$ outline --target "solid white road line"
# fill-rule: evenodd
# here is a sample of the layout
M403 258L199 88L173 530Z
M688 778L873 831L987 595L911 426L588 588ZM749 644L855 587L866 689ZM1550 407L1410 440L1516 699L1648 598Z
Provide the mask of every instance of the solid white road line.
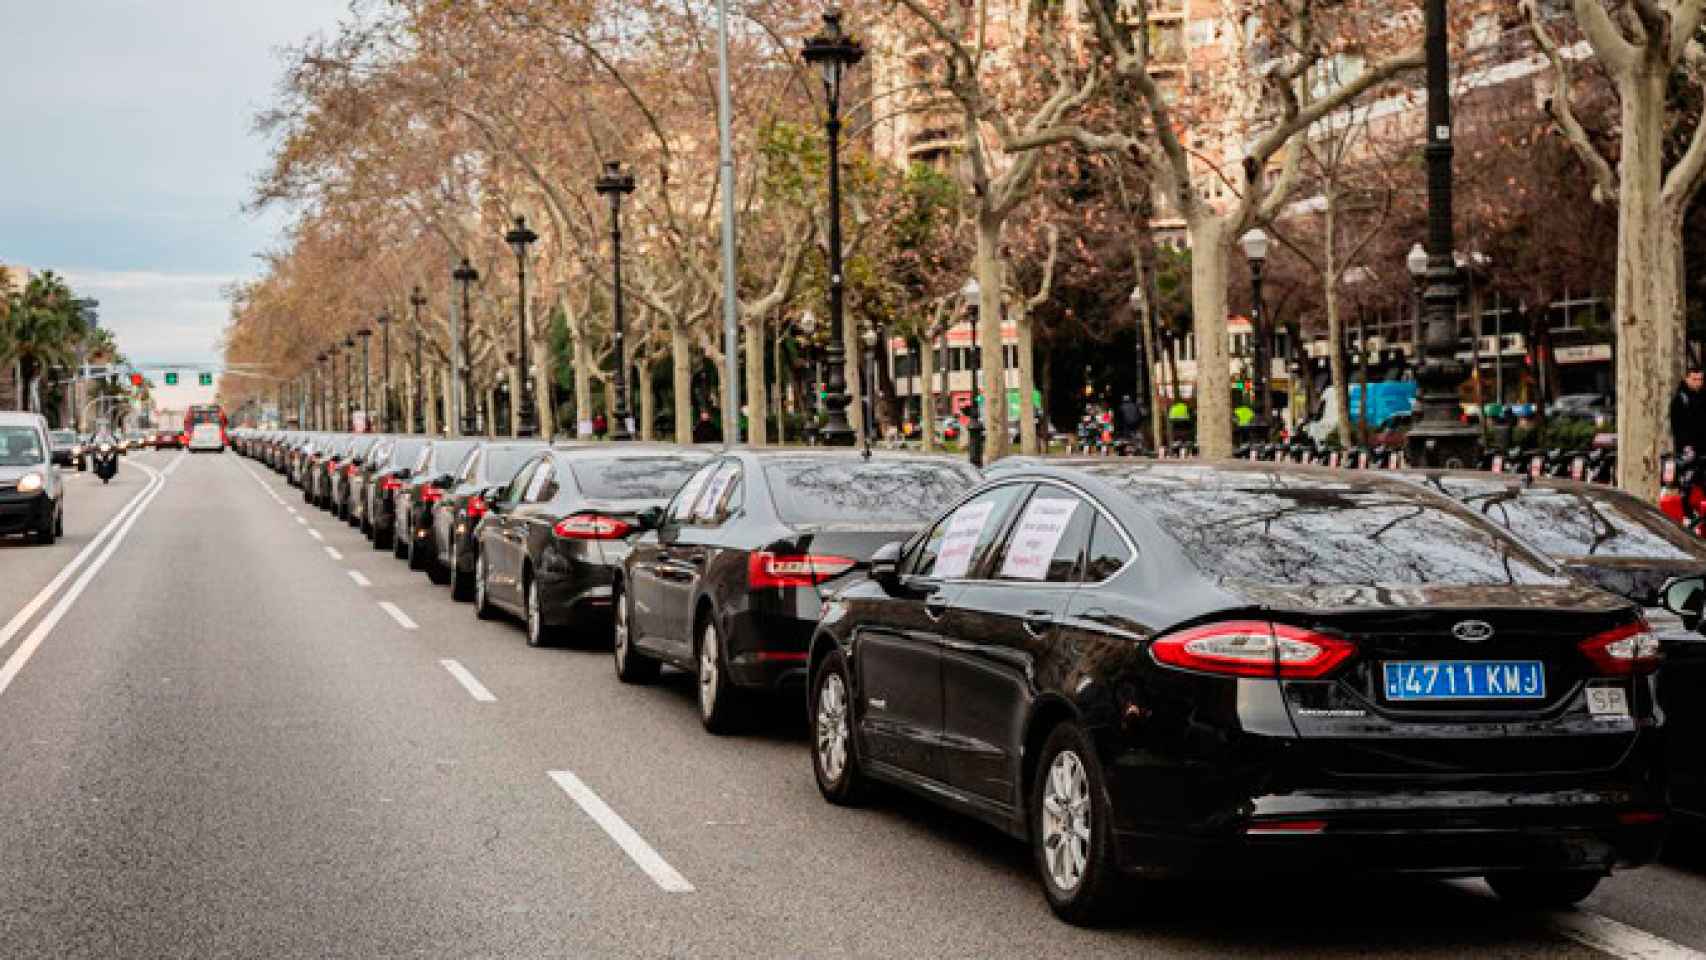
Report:
M323 536L319 531L309 528L306 532L315 539L323 541Z
M119 526L142 499L163 480L158 472L139 464L138 466L150 475L149 482L121 508L78 554L73 557L54 577L49 583L0 629L0 649L4 649L29 620L75 572L85 559L94 554L99 548L103 539L113 530Z
M358 571L349 569L348 574L357 585L364 588L370 587L371 583L365 576Z
M1596 950L1628 960L1697 960L1706 954L1669 940L1589 911L1561 911L1547 915L1551 925L1564 936Z
M141 469L153 474L154 481L135 510L131 511L121 527L107 540L103 549L5 663L0 666L0 694L3 694L45 639L104 566L154 499L165 486L164 480L171 468L159 473L138 464Z
M665 892L677 893L694 892L694 887L668 863L613 810L571 771L558 770L547 773L624 851Z
M292 515L296 515L298 511L294 507L286 506L287 512Z
M1546 920L1555 931L1567 938L1622 960L1706 960L1706 954L1670 940L1582 908L1572 910L1556 911L1545 914ZM1496 896L1482 883L1471 880L1447 880L1447 884L1469 893L1486 897Z
M469 693L477 702L495 702L496 698L476 677L455 659L439 659L440 663Z
M295 517L296 523L306 526L308 521L304 518L299 515Z
M392 602L382 600L378 605L383 609L403 628L407 630L415 630L419 627L411 618Z
M324 546L325 551L330 558L335 561L343 561L343 555L337 550L330 546Z

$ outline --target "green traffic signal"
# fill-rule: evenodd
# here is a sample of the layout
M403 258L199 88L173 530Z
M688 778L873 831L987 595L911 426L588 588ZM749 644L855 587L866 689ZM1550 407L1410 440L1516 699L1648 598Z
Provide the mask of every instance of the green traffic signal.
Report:
M176 386L178 383L178 374L175 372L167 372L164 376L166 385L171 386Z
M213 385L213 375L209 372L204 372L199 375L199 384L202 386L209 386Z

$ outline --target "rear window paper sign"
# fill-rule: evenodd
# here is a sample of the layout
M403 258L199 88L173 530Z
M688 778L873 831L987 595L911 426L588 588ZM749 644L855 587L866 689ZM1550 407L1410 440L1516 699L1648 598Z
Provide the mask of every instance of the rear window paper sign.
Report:
M1037 497L1028 504L1013 533L999 576L1012 579L1041 580L1046 579L1051 562L1079 504L1077 499Z

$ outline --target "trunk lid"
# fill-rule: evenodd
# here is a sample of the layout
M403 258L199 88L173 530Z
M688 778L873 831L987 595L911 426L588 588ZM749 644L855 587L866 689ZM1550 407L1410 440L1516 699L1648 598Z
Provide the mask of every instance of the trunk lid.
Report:
M1355 644L1356 655L1328 679L1277 681L1300 742L1297 760L1331 777L1404 779L1451 783L1468 778L1549 775L1572 776L1615 768L1633 747L1639 720L1652 712L1646 679L1602 676L1579 646L1585 639L1636 620L1639 612L1629 602L1583 585L1516 587L1280 587L1257 590L1270 619L1341 637ZM1620 689L1628 711L1622 715L1593 714L1588 702L1590 686Z
M904 540L916 532L916 526L891 524L841 523L827 524L794 525L796 536L789 542L771 547L776 552L842 557L855 561L855 565L845 572L817 584L816 591L820 599L825 599L850 582L863 576L871 558L877 550L889 543Z

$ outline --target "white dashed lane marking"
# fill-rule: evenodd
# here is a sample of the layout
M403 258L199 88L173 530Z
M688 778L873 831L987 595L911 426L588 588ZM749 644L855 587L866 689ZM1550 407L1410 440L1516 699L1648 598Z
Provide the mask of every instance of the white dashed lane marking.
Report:
M378 605L386 612L403 628L407 630L418 630L418 624L392 602L382 600Z

